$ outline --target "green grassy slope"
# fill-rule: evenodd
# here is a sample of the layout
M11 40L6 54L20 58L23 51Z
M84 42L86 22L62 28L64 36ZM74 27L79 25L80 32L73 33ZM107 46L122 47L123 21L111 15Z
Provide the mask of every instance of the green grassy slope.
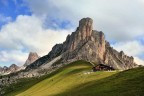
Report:
M14 96L20 93L25 91L31 87L32 86L42 81L43 80L48 78L52 76L58 72L54 72L51 74L47 74L49 75L42 76L38 78L26 78L20 79L18 83L14 84L12 84L8 87L5 87L4 89L6 92L7 93L3 95L6 96Z
M84 72L90 71L92 67L92 65L91 64L84 61L79 61L75 62L65 66L66 67L61 68L58 70L42 78L39 78L37 81L36 79L30 80L28 78L29 82L23 82L27 80L22 80L24 81L19 83L21 84L16 84L12 86L14 87L13 90L15 91L9 93L5 95L7 96L16 96L14 95L22 96L46 96L55 95L64 92L66 90L68 90L78 85L95 80L96 80L107 77L115 73L115 72L110 73L104 72L100 72L94 73L87 75L84 74ZM13 89L11 88L10 88L6 90ZM38 82L40 83L37 83ZM31 86L33 87L30 87ZM27 89L29 90L26 90ZM22 94L19 94L20 93Z
M18 88L12 92L10 92L6 95L9 96L143 96L144 92L144 68L138 68L122 72L97 72L89 74L84 74L91 70L92 66L92 65L84 61L79 61L72 63L50 74L40 78L39 80L34 79L35 82L32 83L32 80L29 81L31 85ZM26 85L30 84L28 82L24 84ZM13 85L16 87L17 87L17 85Z
M97 81L98 80L96 80L86 83L83 86L82 84L72 88L69 90L61 93L54 96L72 96L74 95L72 94L77 94L73 96L143 96L144 96L144 68L135 68L137 69L133 69L122 72L120 72L112 76L105 78L102 79Z

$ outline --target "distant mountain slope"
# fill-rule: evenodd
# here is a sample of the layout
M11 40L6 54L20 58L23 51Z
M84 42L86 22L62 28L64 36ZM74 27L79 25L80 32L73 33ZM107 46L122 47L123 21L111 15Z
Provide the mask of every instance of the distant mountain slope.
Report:
M30 52L28 57L24 65L20 67L21 66L18 66L15 64L10 65L8 68L7 66L1 67L0 65L0 73L1 75L5 75L19 71L23 70L29 65L34 62L38 59L40 58L36 52Z
M18 71L19 68L20 67L15 64L10 65L9 67L5 66L4 67L0 67L0 74L7 74L12 73Z
M30 52L28 57L24 65L24 67L25 67L36 61L36 60L40 58L36 52Z
M49 77L42 78L45 80L41 80L41 81L31 85L31 88L30 86L25 89L26 87L20 90L18 88L17 90L13 89L14 91L6 95L7 96L53 96L143 96L144 92L144 68L137 68L121 72L111 71L113 72L103 72L105 71L90 73L92 66L90 63L83 61L78 61L73 63L72 63L63 67L52 73L47 76Z

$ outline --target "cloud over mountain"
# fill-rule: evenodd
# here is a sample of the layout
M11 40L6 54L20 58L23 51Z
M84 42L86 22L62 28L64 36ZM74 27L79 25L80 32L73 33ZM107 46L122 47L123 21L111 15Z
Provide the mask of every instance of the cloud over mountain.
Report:
M42 56L48 53L51 49L51 47L57 43L62 43L65 39L65 38L69 32L72 32L69 30L59 30L61 31L48 29L43 28L43 21L38 18L34 16L29 16L21 15L19 16L18 16L16 21L8 23L7 25L3 26L0 32L0 47L2 51L0 52L1 54L0 56L4 63L5 62L11 62L12 59L13 61L13 63L18 63L18 64L23 62L24 63L23 61L25 61L30 50L31 51L35 51Z
M144 15L143 11L144 11L144 0L118 0L120 1L112 0L108 1L104 0L70 0L43 0L43 2L40 0L25 0L23 5L27 6L29 10L32 14L26 14L22 15L18 13L16 19L2 26L0 30L0 52L11 53L19 51L15 53L21 53L15 55L22 56L24 59L27 53L28 56L29 51L36 51L40 55L46 54L50 51L52 46L56 43L60 43L64 41L65 37L71 32L75 30L74 28L78 25L77 21L84 17L92 17L95 23L94 28L98 30L102 30L105 34L107 40L113 43L114 47L119 50L123 50L127 54L133 55L138 58L144 59L142 55L144 52L142 48L144 47L144 23L143 19ZM137 48L137 53L135 50L129 51L129 48ZM12 63L19 63L24 62L20 60ZM7 16L9 21L12 16ZM1 53L1 58L5 58L4 57ZM3 61L0 61L1 66ZM7 62L11 62L8 59ZM19 2L15 3L18 4ZM19 0L14 0L17 1Z

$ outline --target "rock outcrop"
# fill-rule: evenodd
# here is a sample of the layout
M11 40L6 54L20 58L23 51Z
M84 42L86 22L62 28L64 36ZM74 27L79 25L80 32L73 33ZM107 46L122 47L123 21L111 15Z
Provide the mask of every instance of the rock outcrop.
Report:
M9 67L10 73L16 72L19 68L20 67L15 64L13 64Z
M30 52L28 58L25 63L24 65L25 67L36 61L36 60L40 58L36 52Z
M3 69L0 65L0 73L1 73Z
M134 68L136 65L134 61L134 58L129 56L125 55L123 51L119 52L112 48L109 43L105 40L105 36L103 32L95 30L93 30L93 20L90 18L84 18L79 21L79 25L77 28L77 30L70 35L68 35L65 42L62 43L64 44L56 44L49 53L49 54L45 56L45 62L37 63L36 62L30 66L40 66L46 62L50 62L53 59L61 55L61 62L66 63L72 61L81 60L85 60L89 62L98 63L107 65L111 66L115 69L125 70L127 69ZM30 68L33 68L29 66L27 66Z
M10 65L12 66L6 67L8 66L0 67L0 73L3 74L7 74L12 73L18 71L19 67L15 64Z

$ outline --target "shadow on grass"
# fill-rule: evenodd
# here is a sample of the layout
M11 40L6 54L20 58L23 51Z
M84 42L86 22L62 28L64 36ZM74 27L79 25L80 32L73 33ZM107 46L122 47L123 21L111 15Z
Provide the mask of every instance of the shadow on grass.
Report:
M43 81L44 80L48 78L50 78L54 76L59 73L63 72L63 70L66 70L68 68L81 65L91 66L91 64L85 61L81 60L79 61L73 62L67 65L66 65L63 67L59 69L58 69L55 71L51 73L41 77L37 78L27 78L19 79L19 82L15 84L11 84L9 87L5 87L6 94L3 95L5 96L13 96L18 95L18 94L23 92L27 90L36 84ZM82 68L78 70L71 70L63 74L65 75L61 76L62 77L56 80L55 79L53 84L56 83L61 80L67 75L71 75L73 73L78 73L76 72L81 71L85 69L83 68Z
M144 96L144 68L136 68L138 69L133 69L122 72L112 75L112 76L101 79L78 85L70 89L58 94L53 95L56 96Z

